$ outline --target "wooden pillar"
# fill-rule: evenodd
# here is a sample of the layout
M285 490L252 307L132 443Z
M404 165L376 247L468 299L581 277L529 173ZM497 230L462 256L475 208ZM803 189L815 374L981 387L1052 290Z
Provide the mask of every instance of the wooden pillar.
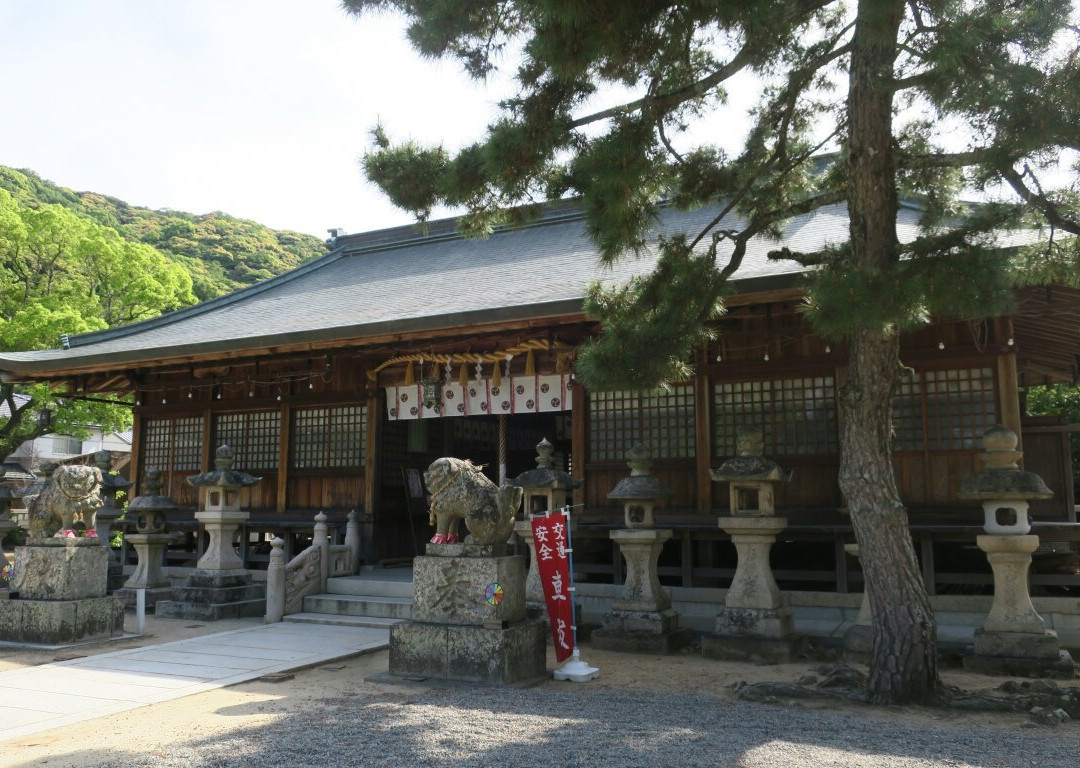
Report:
M373 516L376 502L379 455L378 452L381 408L378 388L373 386L369 393L367 401L367 415L365 469L364 511L367 516Z
M711 456L712 410L710 380L706 372L707 355L705 349L698 353L697 373L694 386L695 408L696 470L697 486L697 508L699 512L708 513L712 506L712 496L713 484L710 473Z
M284 404L280 410L281 425L278 459L278 470L276 496L276 508L279 513L283 513L287 507L287 499L289 472L289 449L291 442L291 406Z
M572 457L571 476L577 479L584 479L585 475L584 470L587 449L586 442L587 419L586 394L584 389L576 380L570 384L572 388L572 405L571 418L572 442L571 451ZM572 491L573 505L580 505L586 503L586 492L584 482L581 487Z
M131 455L129 465L129 479L132 483L126 495L129 501L139 494L141 483L142 464L141 457L141 431L143 427L143 419L140 413L133 412Z
M507 418L505 414L498 414L498 445L497 449L498 481L500 485L506 480L507 472L507 455L508 429Z
M1001 424L1014 432L1018 438L1022 441L1021 418L1017 365L1015 352L1008 352L998 356L997 361L998 399ZM1018 450L1022 450L1022 442L1017 446Z

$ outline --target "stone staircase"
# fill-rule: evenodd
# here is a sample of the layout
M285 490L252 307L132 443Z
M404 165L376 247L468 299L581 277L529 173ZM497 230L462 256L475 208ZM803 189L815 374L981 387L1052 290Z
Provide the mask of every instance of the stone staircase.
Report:
M331 624L344 626L388 628L392 625L408 620L411 616L413 590L411 569L373 569L363 571L357 576L328 578L327 592L304 597L302 612L284 616L283 621L305 623Z

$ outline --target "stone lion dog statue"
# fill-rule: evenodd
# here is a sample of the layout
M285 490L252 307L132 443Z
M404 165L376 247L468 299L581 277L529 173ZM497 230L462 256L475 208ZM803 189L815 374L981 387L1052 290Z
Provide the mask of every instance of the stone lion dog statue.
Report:
M468 460L446 457L434 461L423 475L431 498L429 522L436 527L436 532L429 543L439 544L459 542L458 525L463 518L469 533L469 543L477 545L500 545L505 543L513 529L515 515L522 502L523 491L520 487L508 484L497 486L483 474L481 468Z
M28 539L33 540L45 539L47 530L55 536L72 529L76 516L84 523L88 539L96 537L96 512L104 505L100 493L102 474L98 467L77 465L65 466L56 468L38 496L31 501L28 507Z

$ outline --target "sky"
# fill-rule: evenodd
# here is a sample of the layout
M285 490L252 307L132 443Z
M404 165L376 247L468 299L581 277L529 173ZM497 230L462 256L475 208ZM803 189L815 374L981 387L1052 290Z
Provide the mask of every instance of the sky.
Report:
M333 0L0 0L0 165L30 169L61 186L111 195L134 205L202 213L219 210L271 226L323 236L331 226L356 232L411 222L410 214L395 209L363 176L357 161L370 144L368 131L380 118L395 139L410 137L456 149L483 133L502 91L471 81L455 62L424 61L407 45L403 21L390 15L347 16Z

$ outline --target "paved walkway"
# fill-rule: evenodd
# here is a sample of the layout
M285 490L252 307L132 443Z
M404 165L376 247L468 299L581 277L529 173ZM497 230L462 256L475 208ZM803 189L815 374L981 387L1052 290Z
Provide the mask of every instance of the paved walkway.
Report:
M0 742L26 735L254 679L268 674L284 672L388 647L389 630L311 624L277 623L215 634L0 673Z

